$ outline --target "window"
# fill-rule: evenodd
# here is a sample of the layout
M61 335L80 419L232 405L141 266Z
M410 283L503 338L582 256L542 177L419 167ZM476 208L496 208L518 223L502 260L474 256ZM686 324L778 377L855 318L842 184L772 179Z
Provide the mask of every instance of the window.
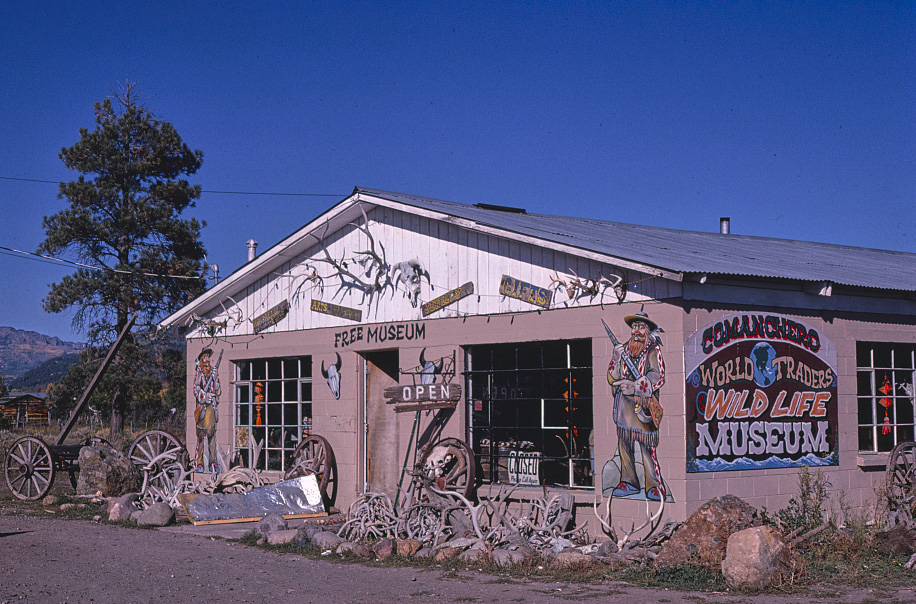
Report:
M311 434L312 416L311 356L302 357L257 359L237 362L235 366L235 448L243 466L261 470L285 470L291 454L302 439Z
M916 346L908 344L857 342L858 441L859 451L878 452L890 451L899 442L914 440L914 373L916 357Z
M503 482L584 487L593 486L592 429L592 357L590 340L482 345L466 348L466 386L470 423L470 441L486 482Z

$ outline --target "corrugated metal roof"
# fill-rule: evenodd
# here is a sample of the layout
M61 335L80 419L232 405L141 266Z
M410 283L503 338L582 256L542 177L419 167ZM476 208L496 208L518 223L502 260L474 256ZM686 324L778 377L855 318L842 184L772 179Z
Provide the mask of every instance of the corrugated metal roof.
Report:
M675 272L788 279L903 291L916 291L916 254L812 242L709 232L688 231L580 218L499 211L458 203L371 189L357 188L356 192L452 216L505 231L555 242Z

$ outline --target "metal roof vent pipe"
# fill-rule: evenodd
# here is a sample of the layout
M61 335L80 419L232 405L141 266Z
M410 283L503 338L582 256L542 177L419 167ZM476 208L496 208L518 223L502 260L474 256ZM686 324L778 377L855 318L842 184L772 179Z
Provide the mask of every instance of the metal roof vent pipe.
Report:
M730 234L730 217L720 217L720 233L725 235Z
M247 243L248 253L248 260L249 262L255 259L257 252L257 248L258 242L253 239L249 239L246 243Z

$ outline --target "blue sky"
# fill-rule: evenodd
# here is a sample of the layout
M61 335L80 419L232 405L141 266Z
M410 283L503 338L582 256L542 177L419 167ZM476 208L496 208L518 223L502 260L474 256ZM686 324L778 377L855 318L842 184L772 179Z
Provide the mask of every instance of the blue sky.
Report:
M0 153L0 246L33 251L44 238L41 219L65 207L54 184L10 179L75 180L57 156L61 148L77 142L79 127L94 128L92 106L127 78L136 82L151 111L174 124L189 145L204 152L203 168L190 180L208 191L312 194L300 196L204 194L192 214L209 223L202 234L210 258L226 276L246 260L245 240L255 238L262 251L352 191L356 185L469 203L482 202L524 207L531 211L715 232L720 216L731 216L732 232L916 252L916 4L909 2L294 2L9 2L0 3ZM65 268L3 252L0 263L5 285L0 295L0 324L82 341L70 328L70 314L49 315L39 307L49 285L70 272Z

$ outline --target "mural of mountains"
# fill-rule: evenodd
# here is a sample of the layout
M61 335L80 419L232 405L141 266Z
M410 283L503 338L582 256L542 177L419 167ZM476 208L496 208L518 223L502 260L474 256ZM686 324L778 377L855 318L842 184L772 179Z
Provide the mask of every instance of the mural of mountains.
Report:
M57 337L49 336L32 331L27 331L5 326L0 326L0 374L8 378L15 378L36 367L44 362L56 357L77 353L83 348L82 344L64 341Z

